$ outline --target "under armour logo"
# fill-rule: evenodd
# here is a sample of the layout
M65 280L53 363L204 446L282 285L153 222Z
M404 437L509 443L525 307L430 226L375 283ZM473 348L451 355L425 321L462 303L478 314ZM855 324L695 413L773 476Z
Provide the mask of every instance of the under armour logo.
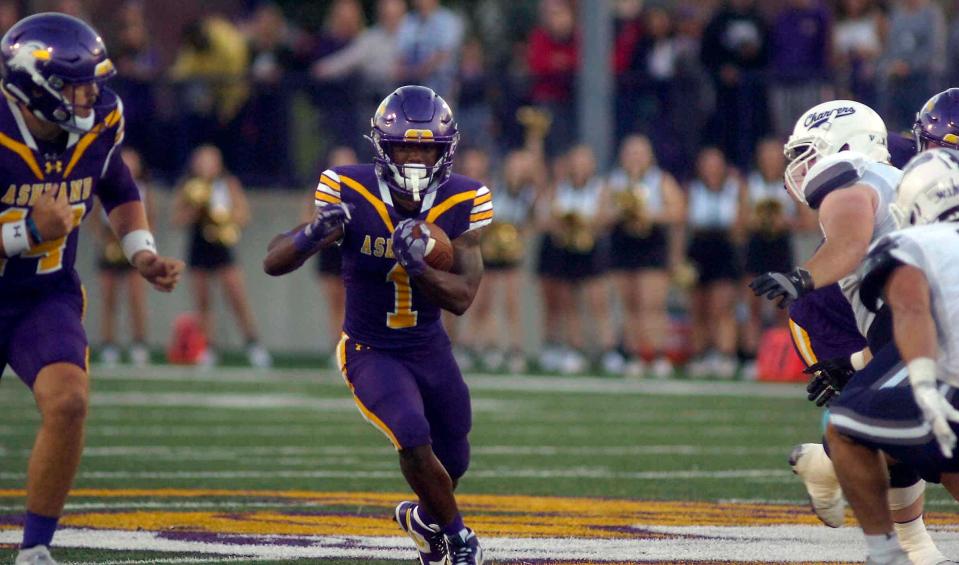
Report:
M22 237L21 229L21 225L14 225L14 238L18 238Z
M62 161L56 160L58 161L49 161L45 162L45 170L46 174L50 174L55 171L57 174L62 173L63 166L62 165Z

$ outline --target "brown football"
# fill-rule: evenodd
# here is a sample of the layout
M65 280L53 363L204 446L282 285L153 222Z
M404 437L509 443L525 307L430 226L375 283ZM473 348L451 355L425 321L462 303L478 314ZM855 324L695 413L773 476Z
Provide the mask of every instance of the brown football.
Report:
M424 224L429 228L430 237L426 251L426 261L432 268L448 272L453 267L453 248L450 239L443 229L433 223L423 222L414 227L414 235L419 236L419 226Z

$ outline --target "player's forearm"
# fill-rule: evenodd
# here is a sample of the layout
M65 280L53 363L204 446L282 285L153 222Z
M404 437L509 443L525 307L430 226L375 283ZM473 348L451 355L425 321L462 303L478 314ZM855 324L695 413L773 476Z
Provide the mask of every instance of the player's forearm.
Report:
M304 228L304 224L286 233L277 235L270 243L268 247L268 252L263 262L263 268L265 273L271 276L280 276L296 270L304 264L307 259L322 249L335 243L342 235L341 229L336 231L314 245L309 247L304 247L296 242L296 234Z
M869 240L862 241L838 239L828 239L813 256L803 266L810 274L815 284L815 288L821 288L837 282L856 270L868 251Z
M463 315L472 303L479 285L473 284L467 276L442 271L427 267L423 274L413 279L414 284L436 305L457 315Z
M931 310L928 283L923 275L913 267L901 267L891 275L886 287L885 298L892 311L894 340L904 362L924 357L933 359L937 358L937 333Z
M141 230L149 230L145 207L141 201L132 201L120 205L111 210L108 216L111 228L116 236L121 239L128 234L134 231Z

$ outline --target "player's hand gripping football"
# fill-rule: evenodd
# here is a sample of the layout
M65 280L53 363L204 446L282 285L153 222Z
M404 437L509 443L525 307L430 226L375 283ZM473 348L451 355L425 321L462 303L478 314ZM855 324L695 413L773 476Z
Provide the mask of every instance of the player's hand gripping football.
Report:
M73 212L68 200L66 189L60 189L56 191L52 190L44 191L38 198L30 215L35 223L43 241L55 240L67 236L76 226Z
M749 286L757 296L764 296L771 301L779 300L777 306L782 309L787 307L801 297L814 289L814 283L809 271L798 267L787 273L768 272L755 278L750 282Z
M427 264L425 259L430 235L430 231L426 224L413 219L406 219L397 224L392 236L393 251L397 261L411 277L420 275L426 270ZM419 226L418 230L413 229Z
M804 373L813 375L807 386L808 399L820 407L824 406L844 388L855 372L849 357L825 360L805 368Z
M173 258L160 256L148 251L141 251L134 256L133 263L140 275L154 286L159 292L170 292L176 287L184 267L183 261Z

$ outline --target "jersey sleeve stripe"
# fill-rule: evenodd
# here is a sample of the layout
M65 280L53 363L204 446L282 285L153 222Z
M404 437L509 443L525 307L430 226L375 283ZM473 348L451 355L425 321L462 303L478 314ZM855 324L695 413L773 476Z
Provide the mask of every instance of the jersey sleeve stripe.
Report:
M322 192L318 190L315 194L316 205L321 205L326 203L333 204L341 204L341 199L337 196L332 196Z
M469 200L475 198L475 191L468 191L466 192L462 192L449 197L438 205L428 211L426 221L429 222L434 222L444 213L458 204Z
M487 191L486 193L481 195L477 193L478 194L474 201L474 207L484 203L488 202L492 200L492 193Z
M471 214L475 214L481 212L492 210L493 206L492 202L487 202L487 203L475 206L471 209Z
M326 169L321 175L326 177L338 185L341 181L341 178L337 173L330 169Z
M341 195L340 191L331 189L327 185L323 184L318 184L317 188L317 192L322 192L335 197L339 198Z
M467 231L471 231L488 225L492 223L492 219L485 219L487 220L482 220L475 222L471 222Z
M492 210L475 214L471 214L470 219L470 223L488 219L492 219L494 214Z
M341 191L340 190L340 185L339 181L334 181L328 177L324 174L325 175L321 175L320 182L322 184L337 192Z

